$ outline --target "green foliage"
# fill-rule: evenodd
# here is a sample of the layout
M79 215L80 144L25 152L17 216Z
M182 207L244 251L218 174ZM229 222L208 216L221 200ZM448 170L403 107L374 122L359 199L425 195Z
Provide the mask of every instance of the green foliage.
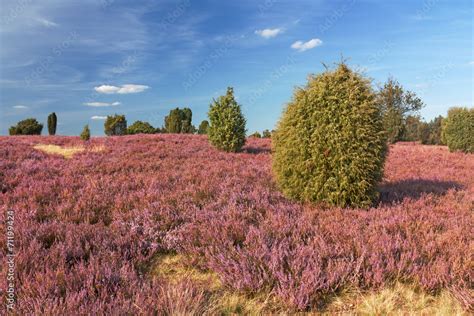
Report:
M321 74L310 76L306 86L295 91L292 101L288 105L282 116L272 137L273 149L273 169L278 185L286 196L302 201L321 202L339 206L369 207L378 196L377 183L381 180L387 147L382 118L370 81L352 70L342 62L335 70L328 70Z
M271 132L267 129L262 132L262 137L265 138L271 138Z
M127 122L125 116L126 115L120 115L116 114L112 116L107 116L107 119L105 120L104 127L104 131L107 136L110 136L125 135L127 131Z
M455 107L450 109L443 125L443 134L450 151L460 151L468 153L474 153L474 108L469 109L460 107Z
M419 135L420 129L423 123L418 115L408 115L405 120L405 124L403 140L406 141L418 141L420 136Z
M241 111L241 106L236 101L234 97L233 88L228 87L226 95L220 97L211 104L208 114L210 122L210 126L208 131L210 143L218 149L230 152L239 152L245 143L246 129L245 130L246 121Z
M149 123L148 122L144 122L137 120L139 121L136 121L131 125L127 128L127 134L131 135L134 134L152 134L156 133L156 129Z
M208 134L209 124L210 123L206 120L203 120L200 124L198 130L198 134Z
M48 131L49 135L55 135L56 133L57 121L57 117L55 113L55 111L48 116L47 121Z
M82 132L81 131L80 137L82 140L87 141L89 140L91 135L90 134L90 130L88 125L85 125Z
M442 137L442 133L443 117L439 116L427 123L422 121L419 127L419 139L422 144L435 145L439 145L444 144Z
M167 133L195 133L195 128L192 124L192 113L191 109L187 108L179 109L181 108L176 108L171 110L168 116L165 117L165 129Z
M261 138L262 137L260 133L257 131L252 134L248 136L250 137L259 138Z
M16 126L11 126L9 129L9 134L12 135L41 135L43 124L41 124L34 118L29 118L18 122Z
M384 129L385 129L389 143L394 143L403 139L405 132L405 123L408 115L419 111L424 105L420 98L417 97L415 93L409 91L405 91L401 85L393 78L389 78L377 95L377 101L380 107L382 113Z

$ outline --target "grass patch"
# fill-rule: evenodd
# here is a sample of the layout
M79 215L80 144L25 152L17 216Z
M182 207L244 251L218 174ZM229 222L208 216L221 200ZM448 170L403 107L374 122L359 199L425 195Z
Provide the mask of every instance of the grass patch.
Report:
M32 147L35 149L42 151L48 154L60 155L67 159L71 158L76 154L84 151L95 152L101 152L106 148L103 146L96 146L85 149L87 148L83 146L76 146L64 147L56 145L48 144L38 144Z
M255 315L270 314L289 311L273 295L265 293L249 296L242 293L234 292L224 287L215 273L211 271L204 271L190 267L185 264L186 260L185 256L173 254L159 255L154 261L151 271L153 275L161 277L165 279L172 284L177 284L186 280L189 280L203 289L209 297L205 311L205 315Z
M212 272L198 270L198 269L187 267L184 263L185 257L181 255L172 255L161 255L155 259L152 270L152 274L162 277L173 283L179 282L185 279L189 279L204 286L211 291L221 289L222 285L216 274Z
M326 309L330 313L353 313L359 315L468 315L463 309L459 301L454 298L448 291L443 291L437 295L432 295L416 288L414 286L398 283L393 286L376 291L363 293L357 290L348 290L333 299Z
M363 292L357 289L348 289L334 297L328 299L328 304L321 310L311 310L309 314L339 314L374 315L468 315L458 300L447 291L443 291L437 295L432 295L416 288L414 286L397 283L395 285L377 291ZM157 256L152 264L151 273L165 279L173 285L188 280L203 289L208 297L204 314L213 315L249 315L282 314L293 314L297 312L286 305L270 293L261 293L250 295L233 291L223 286L216 274L210 271L203 271L186 265L186 257L182 255L169 254Z

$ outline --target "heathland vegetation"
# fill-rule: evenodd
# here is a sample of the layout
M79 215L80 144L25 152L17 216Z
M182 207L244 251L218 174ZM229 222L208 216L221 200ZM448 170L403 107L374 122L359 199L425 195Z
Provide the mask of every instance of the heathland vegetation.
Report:
M293 313L299 311L368 314L467 314L473 310L472 268L474 167L474 113L472 109L452 108L446 117L424 122L417 116L423 102L392 78L377 90L366 77L341 64L311 77L306 85L296 89L274 131L257 132L246 138L246 120L232 88L211 103L207 119L194 128L191 108L175 108L165 117L163 128L156 128L147 122L137 121L128 127L125 115L109 115L104 124L105 135L118 137L91 137L88 124L79 137L40 137L43 125L33 118L22 121L10 129L10 135L34 135L25 137L0 137L0 209L15 211L17 306L18 314L258 314ZM48 119L48 129L53 136L57 120L55 115ZM6 248L5 239L0 239L0 247Z

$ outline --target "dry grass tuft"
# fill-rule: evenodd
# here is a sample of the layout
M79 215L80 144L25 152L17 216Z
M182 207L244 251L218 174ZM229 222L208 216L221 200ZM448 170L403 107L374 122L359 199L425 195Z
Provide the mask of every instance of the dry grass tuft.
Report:
M334 298L327 308L328 312L333 313L348 313L360 315L467 315L460 303L448 291L444 291L437 295L432 295L408 285L398 283L393 286L379 290L381 291L365 293L355 290L346 292Z
M180 255L163 255L156 258L152 272L154 274L162 277L173 283L179 282L185 279L189 279L204 286L209 290L213 291L222 288L222 284L215 273L187 267L184 263L184 256Z
M100 152L104 150L106 146L96 146L85 149L87 148L83 146L78 146L64 147L56 145L48 144L38 144L32 147L35 149L42 151L48 154L62 155L64 158L68 159L72 158L76 154L84 151L95 152Z
M431 295L412 286L398 283L393 286L376 291L368 292L362 292L357 289L348 289L330 299L328 305L322 310L311 310L310 314L339 314L374 315L467 315L458 300L447 291L443 291L438 295ZM273 295L266 293L262 293L250 296L230 290L224 287L214 272L204 271L190 267L185 264L186 258L181 255L162 255L155 260L152 270L153 274L165 278L172 284L178 284L183 281L189 280L203 289L209 297L206 305L204 314L213 315L252 315L275 314L291 314L295 312L287 307Z
M188 266L184 263L186 259L183 255L162 255L155 259L151 273L165 279L172 284L179 284L188 280L201 287L209 296L208 303L203 314L210 315L257 315L287 312L288 311L273 295L262 293L251 297L240 293L228 290L224 287L215 273L210 271L203 271Z

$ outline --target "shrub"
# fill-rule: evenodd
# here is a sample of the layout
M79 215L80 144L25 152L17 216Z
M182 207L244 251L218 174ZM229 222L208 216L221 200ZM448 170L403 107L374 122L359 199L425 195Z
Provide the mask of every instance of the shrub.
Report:
M443 134L450 151L460 151L468 153L474 153L474 108L468 109L469 108L454 107L449 110L444 125Z
M226 95L220 97L211 104L208 114L210 122L209 133L209 139L212 145L218 149L230 152L239 152L245 143L246 129L245 130L246 121L241 111L241 107L235 100L232 87L228 87Z
M198 134L208 134L209 124L210 123L206 120L203 120L200 124L198 130Z
M80 137L82 140L87 141L90 139L90 130L88 125L85 125L82 132L81 131Z
M54 112L50 114L47 119L48 131L49 135L55 135L56 133L57 121L57 117L55 113Z
M29 118L18 122L16 126L11 126L9 129L9 134L12 135L41 135L43 124L41 124L34 118Z
M176 108L171 110L168 116L165 117L165 128L166 132L171 133L194 133L195 129L192 123L192 113L191 109L187 108L179 109L181 108Z
M342 63L334 71L328 70L321 74L310 77L306 86L295 91L293 99L284 112L273 138L273 168L277 182L285 195L294 199L314 202L319 201L340 206L368 207L378 195L376 188L377 182L382 178L386 149L386 138L383 129L381 113L375 99L375 94L371 88L369 80L354 72Z
M262 137L265 138L271 138L271 132L267 129L262 132Z
M143 122L138 120L139 121L134 122L132 125L127 128L127 134L131 134L129 135L136 134L152 134L156 132L156 130L151 124L147 122Z
M394 143L402 140L405 133L406 123L407 116L420 110L424 105L420 98L417 97L415 93L409 91L405 91L403 87L393 78L389 78L377 95L377 101L383 114L383 125L387 134L387 138L390 143Z
M104 124L104 131L107 136L125 135L127 131L127 123L126 119L124 115L119 115L115 114L114 116L107 116L107 118Z

